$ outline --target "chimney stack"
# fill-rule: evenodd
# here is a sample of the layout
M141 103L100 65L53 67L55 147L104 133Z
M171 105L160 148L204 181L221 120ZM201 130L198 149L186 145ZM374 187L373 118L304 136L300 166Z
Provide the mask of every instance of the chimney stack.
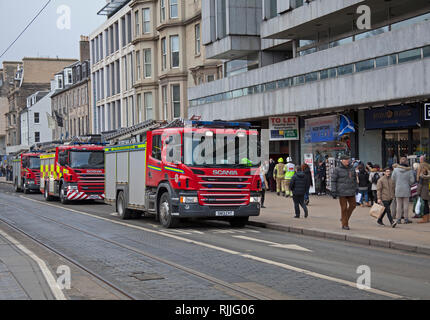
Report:
M90 37L81 35L80 40L80 61L82 62L88 60L90 60L90 51L89 38Z

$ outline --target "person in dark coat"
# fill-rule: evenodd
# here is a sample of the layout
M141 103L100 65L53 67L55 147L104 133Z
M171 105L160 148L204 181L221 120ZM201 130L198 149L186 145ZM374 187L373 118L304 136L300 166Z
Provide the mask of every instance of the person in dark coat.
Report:
M289 187L293 194L293 198L295 209L295 218L300 218L300 209L299 204L303 208L306 219L308 216L308 211L307 207L305 203L305 196L306 192L308 192L310 187L309 180L305 174L300 166L296 166L296 172L292 178Z
M316 182L316 191L318 195L323 195L321 194L325 193L326 177L326 166L324 162L323 161L319 161L319 162L316 169L316 174L315 178Z
M307 164L303 164L301 168L305 175L309 186L305 194L305 204L308 205L309 205L309 190L312 185L313 187L312 174L310 168Z
M276 165L275 161L271 158L269 161L269 169L267 174L266 177L268 184L267 189L270 189L271 192L276 192L276 183L274 177L273 179L273 175L274 169Z
M346 230L350 230L349 225L349 221L352 214L356 207L356 201L355 196L357 188L357 178L355 170L350 163L350 157L345 155L340 157L341 166L336 167L333 173L331 181L332 186L332 190L331 190L333 198L336 199L338 196L341 209L341 213L342 229Z

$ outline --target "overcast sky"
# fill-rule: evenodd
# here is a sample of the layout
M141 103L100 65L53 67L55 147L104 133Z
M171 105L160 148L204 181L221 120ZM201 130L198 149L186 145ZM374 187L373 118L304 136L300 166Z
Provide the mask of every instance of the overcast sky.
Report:
M20 61L24 57L44 57L79 58L79 45L80 35L88 35L106 20L106 17L97 15L97 12L106 4L106 0L52 0L41 14L14 45L4 56L0 58L0 68L3 61ZM36 15L49 0L0 0L0 56L11 43L12 43L25 27ZM70 20L67 17L67 7L70 8ZM63 9L60 13L56 13L58 9ZM70 28L69 30L67 22L70 21Z

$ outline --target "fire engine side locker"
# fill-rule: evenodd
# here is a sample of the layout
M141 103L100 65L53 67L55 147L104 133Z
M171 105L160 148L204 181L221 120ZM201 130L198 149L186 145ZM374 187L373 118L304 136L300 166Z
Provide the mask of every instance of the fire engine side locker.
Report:
M112 205L116 205L116 198L119 191L123 191L128 209L145 210L146 171L146 144L137 144L131 145L105 148L105 196L106 202Z
M13 181L14 185L16 182L17 186L17 189L22 189L23 185L22 187L21 170L21 159L20 157L17 159L12 160L13 176Z

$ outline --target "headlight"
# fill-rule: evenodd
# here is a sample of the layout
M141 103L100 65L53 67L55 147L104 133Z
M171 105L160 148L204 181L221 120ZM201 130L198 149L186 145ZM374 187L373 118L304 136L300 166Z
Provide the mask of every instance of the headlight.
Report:
M251 203L259 203L261 201L261 197L251 197L250 200Z
M198 203L198 198L196 197L180 197L180 202L183 203Z
M68 189L71 190L78 190L78 186L68 186Z

